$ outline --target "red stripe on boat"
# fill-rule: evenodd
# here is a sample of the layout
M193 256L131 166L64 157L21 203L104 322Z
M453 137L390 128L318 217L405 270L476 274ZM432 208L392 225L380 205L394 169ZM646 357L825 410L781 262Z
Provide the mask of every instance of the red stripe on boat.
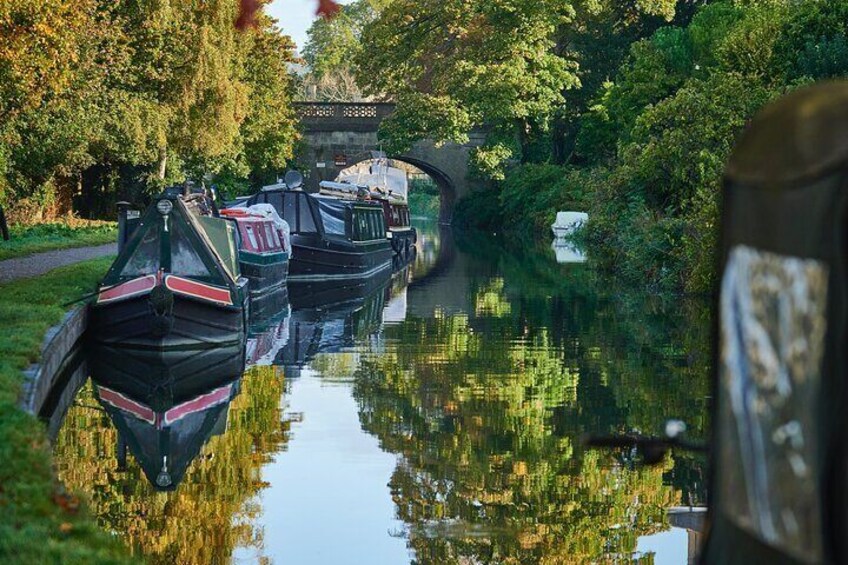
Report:
M233 304L230 292L228 289L212 286L172 275L165 276L165 284L168 289L176 293L225 305L231 305Z
M147 275L133 280L100 290L96 303L100 304L130 298L148 292L154 288L156 284L156 275Z
M97 385L97 389L101 400L121 410L129 413L142 420L151 424L156 424L156 414L152 409L140 403L133 400L118 392L102 386Z
M225 402L229 399L233 384L229 384L174 407L165 412L164 419L164 425L170 425L188 415L205 410Z

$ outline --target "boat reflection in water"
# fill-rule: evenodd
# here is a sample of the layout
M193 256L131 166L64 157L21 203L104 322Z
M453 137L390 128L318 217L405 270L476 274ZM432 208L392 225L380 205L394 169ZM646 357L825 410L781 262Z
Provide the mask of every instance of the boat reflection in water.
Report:
M287 303L275 316L262 320L254 320L251 325L247 340L245 357L247 367L275 365L278 356L289 340L291 309Z
M138 462L148 480L159 490L173 490L179 484L192 460L196 458L207 440L225 430L229 403L239 392L241 376L245 368L244 345L238 344L209 350L181 351L151 351L100 346L91 350L90 367L96 397L111 419L117 431L118 442L117 449L119 468L126 468L127 448Z
M282 349L275 364L284 367L287 377L291 378L299 375L299 371L320 353L336 353L355 347L360 340L378 332L382 324L387 304L392 303L405 290L408 268L404 268L392 278L373 282L375 287L366 295L350 299L347 293L337 295L344 299L327 305L296 308L292 311L288 343ZM405 310L405 302L401 305Z

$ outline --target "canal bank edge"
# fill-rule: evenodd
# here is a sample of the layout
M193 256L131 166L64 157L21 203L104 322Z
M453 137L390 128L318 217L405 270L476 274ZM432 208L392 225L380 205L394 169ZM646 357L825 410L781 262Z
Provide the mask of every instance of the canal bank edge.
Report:
M62 321L48 330L43 340L39 362L31 366L23 372L25 379L22 385L19 403L19 408L32 415L38 415L44 405L58 378L62 373L70 354L76 347L85 331L88 321L88 305L80 305L66 313Z
M87 295L113 259L109 257L58 268L43 276L0 284L0 317L4 322L4 333L0 335L0 461L5 462L0 468L0 563L38 563L53 562L97 564L135 562L125 545L100 529L84 502L66 490L56 479L47 427L22 406L23 389L32 378L24 375L39 360L42 375L49 373L47 357L41 357L46 347L58 357L62 348L56 338L75 315L67 313L67 304ZM33 401L39 396L30 388Z

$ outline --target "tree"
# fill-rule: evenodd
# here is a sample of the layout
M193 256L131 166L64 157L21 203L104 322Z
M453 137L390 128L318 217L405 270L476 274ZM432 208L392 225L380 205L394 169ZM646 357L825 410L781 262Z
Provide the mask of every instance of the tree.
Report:
M362 49L361 39L364 27L378 17L387 0L359 0L341 7L341 11L332 18L320 18L315 20L307 32L308 38L302 54L309 70L301 79L301 97L308 100L316 100L336 102L362 100L364 96L356 83L354 62Z
M545 127L553 109L562 102L562 90L578 85L573 63L553 54L555 29L569 19L573 12L568 4L554 1L530 2L522 0L494 3L482 0L423 1L397 0L385 7L378 19L366 26L362 36L363 49L357 57L357 76L367 94L392 97L399 107L387 123L383 132L394 151L404 150L413 139L429 138L439 142L465 142L470 127L486 123L500 132L500 138L491 147L503 157L510 143L501 140L506 136L514 136L523 156L533 128Z

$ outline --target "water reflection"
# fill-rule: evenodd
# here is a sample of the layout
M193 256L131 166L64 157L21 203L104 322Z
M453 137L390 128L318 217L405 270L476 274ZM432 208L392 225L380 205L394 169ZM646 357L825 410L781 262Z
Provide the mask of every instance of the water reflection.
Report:
M227 562L230 558L287 562L549 563L654 558L661 563L664 546L686 556L687 535L669 535L668 508L703 501L704 460L680 452L656 467L643 467L631 452L586 451L580 440L585 433L658 432L667 418L682 418L696 437L705 435L709 348L707 306L698 301L651 296L621 288L580 264L558 265L549 248L509 250L487 237L454 239L434 226L421 226L416 262L390 279L319 304L297 304L252 328L244 357L251 367L239 381L230 379L226 353L207 369L215 388L234 383L226 423L191 429L226 432L205 438L175 492L157 492L158 468L129 459L125 470L113 456L117 429L97 403L93 385L85 386L67 415L56 446L61 480L89 495L100 522L153 562ZM176 383L187 364L158 359L141 372L130 359L97 355L94 365L109 365L114 374L167 375ZM124 391L157 414L210 392ZM224 401L205 417L219 423L227 409ZM131 378L104 381L92 366L98 385L117 387ZM171 480L178 483L172 454Z

